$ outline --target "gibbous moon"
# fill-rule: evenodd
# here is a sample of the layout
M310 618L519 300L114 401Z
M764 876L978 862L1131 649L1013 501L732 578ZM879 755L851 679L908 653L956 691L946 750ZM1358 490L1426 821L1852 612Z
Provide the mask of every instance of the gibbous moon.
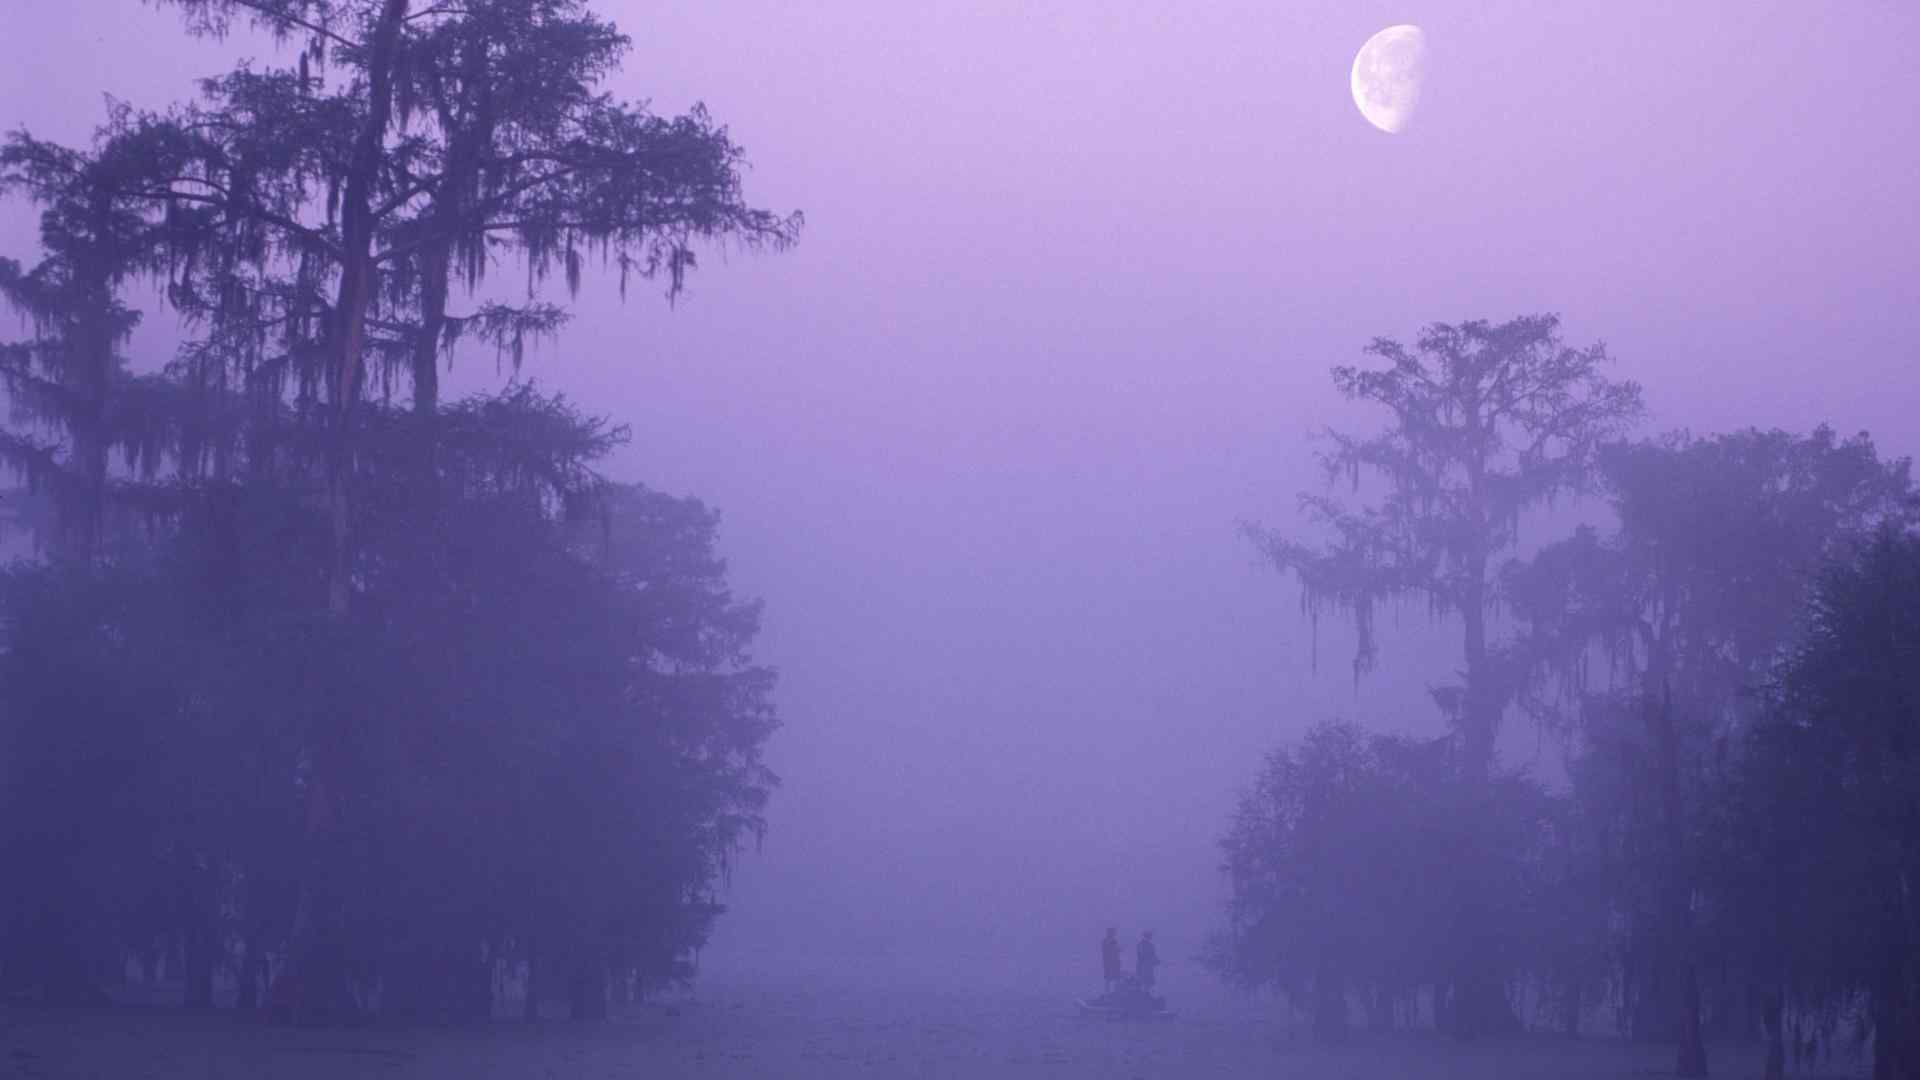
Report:
M1418 25L1402 24L1386 28L1373 35L1359 50L1352 67L1351 88L1355 104L1366 120L1385 133L1398 134L1406 129L1419 105L1425 65L1426 34Z

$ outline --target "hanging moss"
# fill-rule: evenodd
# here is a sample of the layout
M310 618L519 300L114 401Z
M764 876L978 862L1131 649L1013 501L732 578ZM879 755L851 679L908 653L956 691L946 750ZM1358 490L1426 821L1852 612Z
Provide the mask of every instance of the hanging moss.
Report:
M1378 605L1418 595L1435 619L1501 611L1498 557L1516 546L1521 516L1559 494L1586 490L1597 449L1639 416L1639 387L1603 377L1604 347L1572 348L1561 342L1554 316L1528 316L1501 323L1432 324L1423 330L1411 349L1392 339L1376 338L1365 351L1385 362L1383 368L1335 367L1334 382L1347 398L1379 404L1388 414L1385 429L1369 437L1329 431L1321 462L1329 480L1341 479L1355 496L1370 479L1382 485L1376 501L1355 509L1328 494L1302 495L1300 507L1318 538L1300 541L1256 526L1248 534L1277 569L1293 574L1301 591L1302 610L1313 624L1316 664L1319 615L1333 612L1351 621L1357 638L1352 668L1356 682L1378 662ZM1469 679L1479 685L1467 724L1493 725L1497 711L1520 691L1521 673L1503 673L1486 657L1469 657Z

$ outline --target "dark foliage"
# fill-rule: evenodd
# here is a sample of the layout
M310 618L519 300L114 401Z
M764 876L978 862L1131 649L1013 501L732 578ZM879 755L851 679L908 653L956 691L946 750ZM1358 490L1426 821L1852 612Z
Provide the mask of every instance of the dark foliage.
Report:
M128 954L164 936L184 940L187 965L257 983L287 950L299 853L325 867L317 876L339 900L360 1004L399 1014L484 1016L497 968L539 939L544 958L608 978L676 979L719 910L712 893L731 852L758 833L772 781L758 753L772 727L770 674L747 657L757 610L732 598L713 548L717 518L694 501L603 485L585 468L613 437L560 402L524 390L451 408L439 500L414 499L405 465L369 466L351 613L344 623L323 616L325 522L299 490L263 483L196 484L138 555L98 566L67 562L19 566L8 579L4 679L6 774L0 785L1 855L17 883L5 908L6 976L16 989L64 999L96 994ZM319 756L328 757L330 829L307 830L305 789ZM604 514L589 544L570 515L590 501ZM401 414L372 413L376 428L408 429Z
M1707 1037L1766 1039L1769 1076L1782 1076L1787 1060L1870 1043L1877 1077L1916 1074L1916 923L1911 897L1920 832L1910 729L1917 718L1913 528L1920 514L1907 460L1882 461L1869 438L1759 431L1609 443L1638 398L1592 374L1599 354L1548 349L1550 320L1432 329L1417 356L1381 342L1389 371L1336 370L1343 390L1389 407L1391 427L1374 438L1337 436L1328 472L1390 481L1381 505L1357 511L1311 496L1306 508L1335 534L1326 548L1256 532L1271 559L1300 576L1309 613L1330 602L1360 622L1362 667L1372 661L1371 606L1395 594L1416 593L1466 626L1466 685L1435 691L1453 735L1425 747L1328 724L1271 756L1226 833L1230 923L1211 956L1225 976L1311 1001L1317 1032L1337 1035L1357 1002L1390 1022L1422 1013L1457 1032L1478 970L1539 1020L1575 1033L1596 1007L1610 1004L1623 1034L1677 1044L1676 1073L1705 1075ZM1489 557L1512 549L1519 512L1556 491L1604 496L1616 517L1612 529L1588 527L1495 571ZM1525 713L1569 750L1565 789L1549 793L1490 764L1491 733L1508 711ZM1558 386L1503 423L1484 420L1527 385Z
M1773 1059L1836 1043L1851 1025L1857 1038L1872 1041L1875 1080L1920 1076L1920 853L1920 537L1890 526L1821 574L1806 613L1805 634L1780 666L1765 714L1744 733L1737 759L1722 787L1715 823L1723 831L1715 865L1724 920L1757 945L1754 961L1771 994ZM1796 1029L1780 1021L1783 1004L1802 1020Z
M1223 845L1231 888L1230 931L1214 941L1209 958L1219 972L1244 986L1270 986L1311 1005L1316 1035L1334 1039L1346 1030L1353 1001L1362 1004L1370 1027L1412 1026L1425 1005L1440 1026L1449 1026L1448 1010L1457 1007L1452 980L1470 950L1491 955L1505 971L1522 966L1546 881L1538 864L1549 838L1551 804L1543 792L1520 776L1500 775L1491 780L1503 815L1467 814L1452 737L1431 741L1367 735L1350 723L1316 725L1296 747L1271 752L1252 789L1243 796ZM1501 904L1490 926L1462 925L1462 891L1484 890ZM1468 879L1462 867L1489 867L1492 880Z
M1571 348L1559 338L1557 317L1537 314L1497 324L1481 321L1427 326L1411 351L1396 340L1376 339L1366 351L1385 362L1381 368L1335 367L1333 380L1345 396L1378 405L1387 412L1387 428L1369 437L1329 432L1332 449L1321 458L1329 481L1378 482L1383 488L1376 503L1353 509L1327 493L1300 496L1306 517L1331 535L1316 544L1252 526L1248 534L1277 568L1298 578L1303 608L1314 621L1327 607L1352 617L1357 633L1355 679L1375 662L1374 612L1381 603L1406 598L1422 600L1434 614L1459 616L1463 651L1460 684L1435 688L1434 697L1459 737L1456 780L1466 789L1448 811L1471 817L1500 813L1492 797L1494 744L1503 714L1523 683L1489 622L1503 606L1497 559L1516 545L1521 514L1557 497L1590 490L1597 449L1639 416L1639 386L1604 377L1605 347ZM1518 1022L1501 989L1514 975L1492 950L1465 950L1451 976L1449 1022L1457 1034L1469 1036L1512 1030ZM1462 932L1497 935L1503 898L1478 890L1494 888L1502 873L1495 853L1471 844L1458 852L1455 926ZM1492 837L1503 823L1489 820L1461 823L1467 836Z
M745 204L740 150L702 108L669 119L604 94L627 40L577 0L183 0L188 30L218 35L243 18L300 47L291 63L208 78L192 104L150 112L115 103L92 147L78 152L14 132L0 147L0 190L41 206L43 259L31 267L0 259L0 297L23 315L29 337L0 344L0 371L13 413L0 453L49 509L22 519L44 533L46 558L13 566L0 596L0 874L19 886L0 893L0 989L50 1000L90 1000L121 978L127 962L184 969L188 1003L208 1006L230 984L240 1002L308 1021L365 1013L461 1019L487 1015L497 978L518 965L531 988L564 981L576 1016L598 1013L612 990L682 979L720 908L714 893L732 855L764 828L772 674L750 660L759 610L728 592L712 513L695 501L606 482L598 465L626 432L526 386L449 405L439 401L438 371L462 340L490 345L518 370L526 342L559 331L566 313L534 291L553 272L577 291L593 254L619 272L683 288L701 245L787 246L801 223ZM121 292L146 277L197 333L161 372L135 376L122 352L138 319ZM528 272L525 304L475 296L484 273L514 259Z

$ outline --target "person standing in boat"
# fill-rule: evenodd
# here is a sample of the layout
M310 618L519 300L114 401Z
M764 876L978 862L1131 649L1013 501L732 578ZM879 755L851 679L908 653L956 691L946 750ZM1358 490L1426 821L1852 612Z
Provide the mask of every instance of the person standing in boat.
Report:
M1118 986L1124 976L1121 963L1121 945L1118 940L1116 928L1109 927L1101 943L1102 963L1106 989L1110 992Z
M1143 989L1150 991L1154 987L1156 979L1156 969L1160 962L1153 941L1152 931L1144 931L1136 949L1136 975Z

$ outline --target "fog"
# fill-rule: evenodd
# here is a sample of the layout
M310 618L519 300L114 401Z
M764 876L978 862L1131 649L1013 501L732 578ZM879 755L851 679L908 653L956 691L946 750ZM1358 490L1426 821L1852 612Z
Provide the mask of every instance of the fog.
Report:
M1341 398L1327 374L1378 335L1410 341L1424 324L1557 311L1569 344L1607 343L1610 376L1643 384L1650 414L1636 430L1868 429L1887 459L1920 451L1915 281L1920 281L1920 118L1909 83L1920 10L1887 0L1831 8L1792 3L1093 3L608 3L596 5L635 39L609 89L671 115L702 101L748 151L747 199L807 217L799 245L780 254L706 252L683 297L590 275L564 335L529 352L522 375L633 431L606 471L715 506L734 588L767 604L755 656L779 670L769 833L735 862L702 969L723 976L805 972L942 972L996 985L1084 987L1102 928L1155 929L1173 995L1218 994L1197 956L1226 899L1218 842L1262 755L1332 717L1411 736L1448 730L1427 689L1458 677L1459 630L1416 603L1386 610L1378 669L1356 680L1350 623L1304 615L1295 581L1275 571L1240 531L1250 520L1300 532L1296 494L1321 489L1316 431L1376 429L1377 412ZM265 39L188 40L171 10L92 0L10 11L0 39L0 120L62 142L84 142L109 96L157 106L242 55L279 56ZM1384 136L1356 115L1346 82L1355 47L1396 21L1426 28L1431 76L1419 121L1405 136ZM1509 716L1499 753L1557 784L1561 744ZM458 354L446 395L497 389L505 378L488 348ZM182 331L156 308L129 351L141 367L163 360ZM1565 504L1523 523L1528 550L1605 509ZM34 242L34 208L0 202L0 250L26 257Z

